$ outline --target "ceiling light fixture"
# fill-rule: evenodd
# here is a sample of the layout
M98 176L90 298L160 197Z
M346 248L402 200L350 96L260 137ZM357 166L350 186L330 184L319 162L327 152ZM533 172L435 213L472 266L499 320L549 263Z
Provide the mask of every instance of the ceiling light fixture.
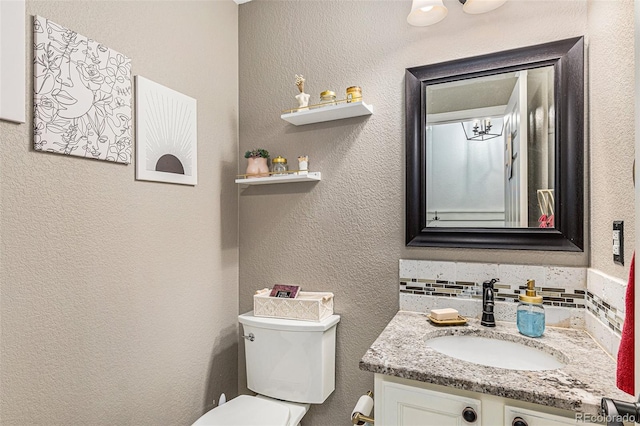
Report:
M448 11L447 7L443 5L443 0L413 0L411 11L407 18L407 22L413 26L427 26L435 24L444 19L447 15ZM494 10L503 5L508 0L458 0L463 6L463 12L470 14L480 14Z
M469 136L465 127L464 121L461 124L467 140L482 141L491 139L502 136L503 131L504 127L502 126L500 129L500 133L491 133L492 126L490 117L482 120L474 120L471 129L473 133L473 136Z
M459 0L463 5L463 12L470 14L479 14L488 12L496 9L504 4L508 0Z
M445 18L448 12L447 8L444 5L442 0L413 0L411 11L407 18L408 23L413 26L426 26L435 24Z

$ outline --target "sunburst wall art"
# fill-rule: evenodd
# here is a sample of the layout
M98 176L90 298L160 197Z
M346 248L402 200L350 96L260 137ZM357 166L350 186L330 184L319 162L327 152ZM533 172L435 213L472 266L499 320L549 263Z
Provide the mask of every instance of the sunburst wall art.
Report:
M147 180L192 185L197 185L197 105L196 100L145 78L136 75L136 144L137 148L136 157L136 179L141 180Z
M35 16L34 23L34 145L35 150L130 164L131 160L132 145L130 128L132 107L131 62L129 58L99 43L40 16Z

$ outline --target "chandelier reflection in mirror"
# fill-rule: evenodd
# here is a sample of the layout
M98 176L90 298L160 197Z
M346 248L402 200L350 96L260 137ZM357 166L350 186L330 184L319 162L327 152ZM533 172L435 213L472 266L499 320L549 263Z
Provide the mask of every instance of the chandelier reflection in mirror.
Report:
M492 127L495 127L491 123L491 118L487 118L480 120L475 120L467 125L470 127L471 132L467 131L467 127L463 121L461 124L467 140L483 141L488 140L502 136L503 132L504 126L500 126L500 133L491 132ZM470 133L472 133L471 137Z

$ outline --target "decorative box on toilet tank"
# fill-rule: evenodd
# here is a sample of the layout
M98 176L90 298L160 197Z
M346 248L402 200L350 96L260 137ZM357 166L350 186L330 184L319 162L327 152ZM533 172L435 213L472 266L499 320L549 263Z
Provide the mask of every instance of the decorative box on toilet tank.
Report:
M333 313L333 293L325 292L299 292L296 298L287 298L269 297L270 289L264 289L256 292L254 296L254 316L313 321L320 321L332 315Z

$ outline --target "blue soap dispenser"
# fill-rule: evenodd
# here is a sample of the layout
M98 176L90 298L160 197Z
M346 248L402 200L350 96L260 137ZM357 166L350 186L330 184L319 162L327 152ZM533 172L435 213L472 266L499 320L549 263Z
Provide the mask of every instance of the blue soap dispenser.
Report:
M541 337L545 328L545 312L542 304L543 298L535 293L535 280L528 280L527 285L526 294L519 296L519 303L517 309L517 328L521 334L531 337Z

